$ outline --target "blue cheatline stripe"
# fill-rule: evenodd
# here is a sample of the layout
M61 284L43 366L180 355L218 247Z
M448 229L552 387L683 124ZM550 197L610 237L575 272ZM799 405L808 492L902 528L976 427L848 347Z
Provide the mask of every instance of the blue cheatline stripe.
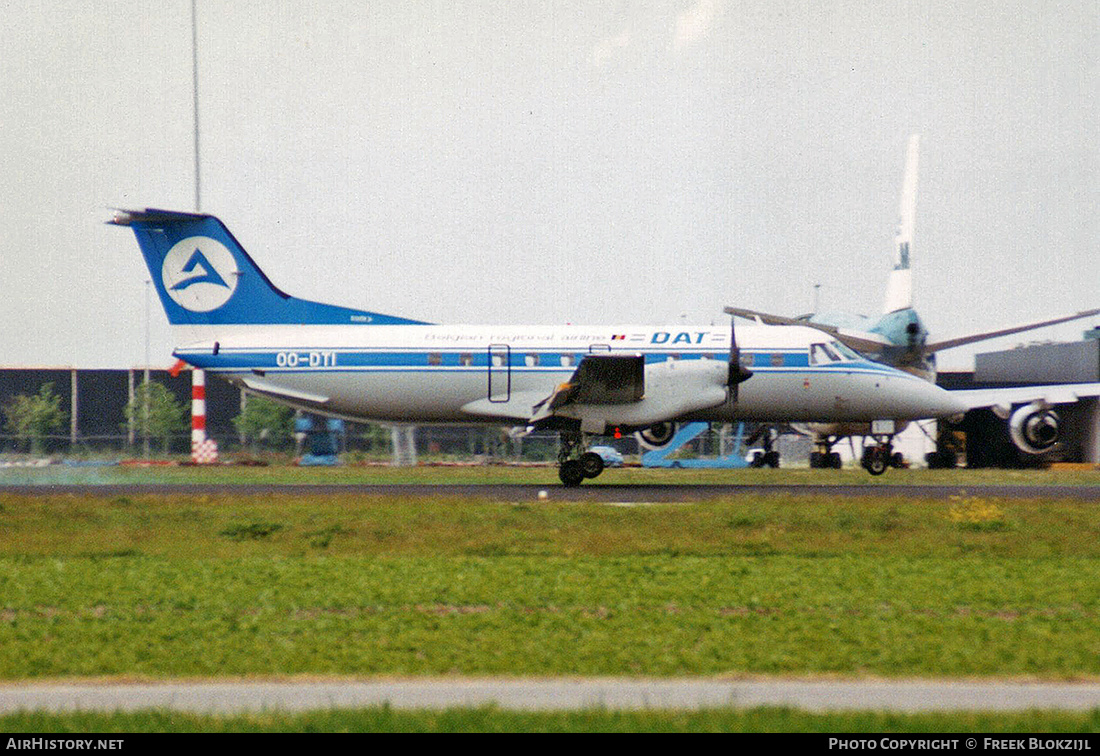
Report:
M203 367L206 371L247 374L254 370L275 374L396 373L437 373L444 372L449 374L470 373L484 376L488 367L426 366L410 366L334 367L284 367L270 367L254 364L233 367L219 366ZM816 375L828 375L837 373L870 375L905 378L920 381L920 378L898 371L861 368L850 365L845 367L763 368L755 371L762 374L777 375L789 374L808 377ZM510 366L512 374L552 374L571 375L575 369L570 367L542 367Z
M175 354L198 367L211 370L279 370L300 371L333 370L347 372L363 369L389 370L407 368L445 369L449 368L488 369L490 357L487 351L348 351L320 349L316 350L220 350L217 356L208 351L180 349ZM855 361L810 365L806 353L755 353L751 369L760 372L786 372L799 369L810 373L855 372L888 375L909 375L895 369L869 361ZM561 352L534 352L518 353L513 350L507 368L540 372L572 370L587 353L565 353L573 359L572 364L561 365ZM671 353L644 353L647 363L654 364L672 359ZM682 353L676 358L685 361L702 359L711 352ZM528 364L528 356L536 354L539 364ZM773 355L783 359L772 362Z
M221 349L217 355L208 350L177 349L176 355L201 368L212 369L265 369L309 367L317 368L418 367L464 367L487 368L490 362L488 350L396 350L389 348L374 350L309 349L299 348L291 350ZM893 369L870 362L858 361L831 363L811 366L806 352L754 352L750 369L764 371L786 368L804 368L860 370L894 374ZM571 368L576 366L588 353L519 351L513 350L507 364L513 368ZM652 364L675 359L686 361L706 358L724 362L724 354L709 351L685 352L642 352L647 363ZM570 363L562 364L563 355L572 359Z

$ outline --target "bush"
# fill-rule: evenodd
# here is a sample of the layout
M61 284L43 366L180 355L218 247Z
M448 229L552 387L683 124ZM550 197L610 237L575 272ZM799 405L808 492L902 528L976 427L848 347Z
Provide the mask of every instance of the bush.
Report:
M135 389L134 396L124 410L127 420L135 429L137 433L147 438L161 438L164 454L170 451L171 438L175 433L186 432L187 424L188 408L178 401L169 389L162 384L152 381L146 381Z
M233 419L234 424L247 442L251 442L253 447L262 444L275 448L287 445L292 440L292 429L291 425L294 411L263 396L249 395L242 413Z
M33 396L17 395L4 409L4 414L7 420L5 427L20 440L28 443L30 452L34 454L43 454L44 440L53 431L63 429L68 419L68 415L61 407L61 397L53 393L53 383L46 383L40 387L39 392Z

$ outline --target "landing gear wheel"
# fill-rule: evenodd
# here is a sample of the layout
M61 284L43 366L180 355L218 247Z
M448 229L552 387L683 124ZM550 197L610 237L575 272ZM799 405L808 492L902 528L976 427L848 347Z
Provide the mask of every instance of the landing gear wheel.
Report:
M929 469L952 469L958 466L958 458L956 452L949 450L940 450L926 454L925 458L928 465Z
M567 460L560 465L559 470L559 477L564 486L569 487L574 487L579 486L586 476L579 460Z
M831 452L827 454L827 460L826 467L838 470L842 468L842 460L840 454L836 452Z
M587 452L580 456L578 461L585 478L594 478L599 476L604 469L605 465L603 458L598 454L594 452Z
M775 469L779 468L780 457L778 451L767 451L764 456L764 464L769 467Z
M865 469L872 475L878 476L883 474L889 465L890 457L888 453L878 446L867 450L863 457L862 463Z
M890 458L890 465L898 469L902 469L907 466L903 455L899 452L895 452Z

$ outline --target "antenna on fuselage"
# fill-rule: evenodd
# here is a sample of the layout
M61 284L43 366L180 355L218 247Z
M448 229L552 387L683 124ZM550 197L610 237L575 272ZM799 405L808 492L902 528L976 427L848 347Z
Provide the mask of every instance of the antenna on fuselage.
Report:
M739 384L747 380L753 375L752 371L745 368L741 363L740 350L737 346L735 324L736 315L732 308L726 307L724 311L731 316L731 339L729 361L728 385L730 392L731 401L735 403L738 399L738 390Z

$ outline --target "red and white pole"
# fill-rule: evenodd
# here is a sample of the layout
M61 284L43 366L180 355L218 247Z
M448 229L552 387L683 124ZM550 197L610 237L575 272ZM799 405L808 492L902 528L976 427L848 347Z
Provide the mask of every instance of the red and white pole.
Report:
M195 369L192 373L192 428L191 437L192 461L196 463L209 463L217 461L217 447L215 441L206 439L206 430L205 375L203 370Z

